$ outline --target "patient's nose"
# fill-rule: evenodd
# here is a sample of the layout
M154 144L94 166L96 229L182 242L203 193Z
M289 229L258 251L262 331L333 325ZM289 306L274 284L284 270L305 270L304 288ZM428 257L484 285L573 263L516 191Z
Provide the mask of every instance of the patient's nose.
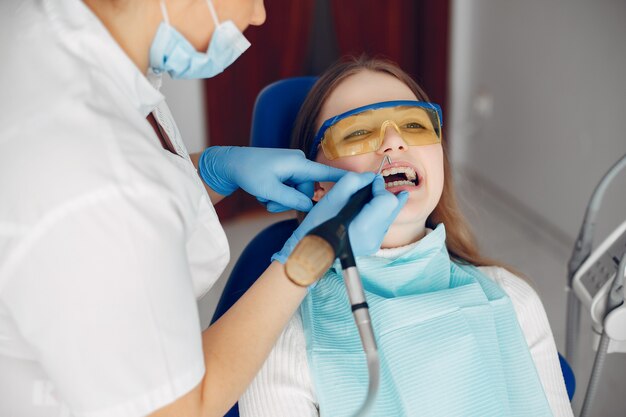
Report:
M405 150L409 147L398 131L395 125L390 124L385 127L385 130L382 143L378 150L378 153L382 154L394 151L401 150Z

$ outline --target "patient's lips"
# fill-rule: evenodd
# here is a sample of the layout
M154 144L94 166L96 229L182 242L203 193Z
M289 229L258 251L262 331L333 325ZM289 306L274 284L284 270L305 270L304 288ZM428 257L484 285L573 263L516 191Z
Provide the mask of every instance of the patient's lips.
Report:
M391 164L384 166L381 172L385 180L385 185L386 189L395 194L396 194L403 190L414 191L420 188L423 182L423 178L415 167L407 162L398 161Z

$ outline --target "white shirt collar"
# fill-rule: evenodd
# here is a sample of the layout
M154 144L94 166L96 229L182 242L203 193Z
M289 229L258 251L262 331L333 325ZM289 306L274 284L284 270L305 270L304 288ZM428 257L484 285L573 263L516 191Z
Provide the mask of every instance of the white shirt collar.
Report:
M65 45L81 59L94 67L84 69L88 71L96 71L114 79L115 84L119 86L121 92L145 118L164 98L158 89L161 80L157 77L150 81L146 75L142 73L121 48L102 23L81 0L43 0L44 8L52 23Z
M393 248L382 248L377 251L373 256L390 259L395 259L410 251L419 243L421 239L417 241L404 246L397 247ZM424 237L434 230L426 227Z

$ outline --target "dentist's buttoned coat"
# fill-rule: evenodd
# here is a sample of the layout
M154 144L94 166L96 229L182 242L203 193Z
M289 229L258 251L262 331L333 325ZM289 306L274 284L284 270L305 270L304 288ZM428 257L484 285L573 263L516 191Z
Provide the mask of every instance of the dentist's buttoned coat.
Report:
M192 163L157 85L138 70L91 11L79 0L27 0L19 2L4 2L0 7L0 29L20 36L0 36L2 57L0 129L0 416L35 416L132 417L145 415L187 393L201 381L205 372L196 300L209 290L229 260L227 240L202 183ZM169 137L177 154L164 150L146 118L151 112Z

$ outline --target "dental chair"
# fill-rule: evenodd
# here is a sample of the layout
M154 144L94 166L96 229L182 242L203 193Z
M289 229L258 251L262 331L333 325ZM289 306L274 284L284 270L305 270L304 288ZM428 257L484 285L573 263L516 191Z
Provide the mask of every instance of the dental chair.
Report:
M292 127L298 112L307 94L318 77L296 77L281 80L267 86L259 94L255 103L252 116L251 140L250 147L289 148ZM271 256L280 250L285 242L297 227L298 223L296 219L289 219L272 224L262 231L248 244L235 264L218 303L216 310L212 319L212 323L219 319L247 290L269 265ZM563 356L559 355L559 359L570 401L573 397L575 388L575 378L571 368ZM239 417L237 403L224 417Z

